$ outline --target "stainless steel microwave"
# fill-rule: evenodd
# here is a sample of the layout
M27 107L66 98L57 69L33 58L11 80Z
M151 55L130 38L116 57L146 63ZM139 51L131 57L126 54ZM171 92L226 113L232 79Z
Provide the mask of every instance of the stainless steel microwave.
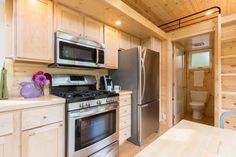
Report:
M105 48L104 44L94 41L75 36L70 34L58 31L57 33L56 31L55 52L55 64L59 66L73 66L88 67L101 68L105 67Z

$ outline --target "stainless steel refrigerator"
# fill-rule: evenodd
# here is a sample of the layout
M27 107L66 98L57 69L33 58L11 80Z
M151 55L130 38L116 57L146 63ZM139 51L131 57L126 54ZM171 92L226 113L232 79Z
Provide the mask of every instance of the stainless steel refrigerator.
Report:
M132 105L131 134L131 138L128 140L138 145L142 145L144 139L153 133L158 131L159 127L159 93L160 89L159 85L160 61L159 53L142 47L138 47L127 50L121 51L118 53L119 59L118 70L113 70L109 72L109 73L113 80L113 85L120 85L123 90L130 90L133 92L132 97Z

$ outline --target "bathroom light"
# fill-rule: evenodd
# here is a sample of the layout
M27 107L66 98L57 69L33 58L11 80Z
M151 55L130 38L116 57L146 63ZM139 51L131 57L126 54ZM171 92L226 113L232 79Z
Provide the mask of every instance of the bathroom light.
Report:
M205 15L209 15L213 13L213 11L208 11L208 13L207 11Z
M114 23L118 26L122 24L123 23L119 20L118 20Z

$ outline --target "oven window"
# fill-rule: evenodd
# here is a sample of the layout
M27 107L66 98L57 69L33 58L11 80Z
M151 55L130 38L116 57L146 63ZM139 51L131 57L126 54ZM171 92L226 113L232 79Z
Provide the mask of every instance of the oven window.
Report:
M76 120L75 123L75 151L77 151L93 144L115 133L116 131L116 110L112 111L111 111L97 115Z
M60 53L59 55L60 59L70 60L79 61L83 61L95 63L96 61L96 49L84 47L85 46L81 46L74 44L68 43L60 41Z

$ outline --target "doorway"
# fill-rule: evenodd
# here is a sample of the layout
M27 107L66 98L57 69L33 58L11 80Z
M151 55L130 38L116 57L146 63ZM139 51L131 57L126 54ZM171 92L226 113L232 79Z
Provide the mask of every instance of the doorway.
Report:
M209 33L200 35L177 40L172 43L173 47L173 77L172 94L173 116L173 124L177 123L183 119L196 122L201 123L208 125L214 125L214 63L213 59L214 54L213 43L214 38L212 33Z

